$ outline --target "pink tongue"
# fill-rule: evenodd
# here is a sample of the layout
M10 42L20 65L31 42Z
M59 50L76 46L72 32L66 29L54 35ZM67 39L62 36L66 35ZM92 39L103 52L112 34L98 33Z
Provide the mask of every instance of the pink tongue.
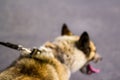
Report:
M91 72L92 71L94 73L99 73L101 71L98 69L93 68L91 65L88 65L88 66Z

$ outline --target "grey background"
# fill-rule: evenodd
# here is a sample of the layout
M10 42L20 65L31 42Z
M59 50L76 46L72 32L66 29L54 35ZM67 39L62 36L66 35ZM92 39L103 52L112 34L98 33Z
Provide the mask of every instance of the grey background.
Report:
M55 37L59 36L61 31L61 27L63 23L67 23L69 27L73 32L75 34L79 35L84 31L88 31L92 40L94 41L97 47L97 51L103 56L103 61L97 64L92 63L94 66L101 69L101 72L98 74L94 74L89 76L85 75L84 75L79 72L74 73L71 77L71 80L119 80L120 78L120 35L119 37L120 31L120 0L0 0L0 41L7 41L23 45L30 48L35 46L38 47L44 43L44 42L49 40L50 41L54 40ZM19 56L19 52L2 46L0 46L0 70L4 69L6 67Z

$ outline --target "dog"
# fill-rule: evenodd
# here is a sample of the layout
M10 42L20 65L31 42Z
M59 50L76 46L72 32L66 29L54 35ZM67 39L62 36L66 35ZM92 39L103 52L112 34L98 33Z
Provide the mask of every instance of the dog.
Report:
M89 36L87 32L86 31L84 32L79 36L73 34L68 28L66 24L63 24L61 32L61 36L57 37L53 42L47 42L44 44L38 49L28 50L24 48L24 49L19 46L19 49L17 50L21 50L21 54L19 58L15 61L8 67L3 71L0 74L0 80L69 80L71 75L71 73L73 73L79 70L81 72L85 74L90 74L99 72L99 69L97 69L93 68L90 64L91 61L97 62L101 60L103 58L96 52L96 48L93 42L91 41ZM7 46L17 49L17 48L12 45L9 42ZM4 45L6 45L1 42L0 44Z

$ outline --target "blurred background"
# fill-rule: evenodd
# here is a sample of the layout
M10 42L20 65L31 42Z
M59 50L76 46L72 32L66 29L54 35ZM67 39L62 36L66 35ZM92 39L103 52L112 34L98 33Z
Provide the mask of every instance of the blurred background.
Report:
M94 67L101 69L101 71L99 74L87 75L81 74L79 71L73 74L72 75L70 80L119 80L120 78L120 26L120 1L118 0L0 0L0 41L8 41L10 42L24 45L26 47L30 48L34 47L38 47L43 44L47 41L53 41L55 37L59 36L61 32L61 27L63 23L66 23L74 34L80 35L83 31L87 31L89 34L91 38L95 43L97 47L97 51L102 55L103 59L103 61L96 64L92 63ZM2 46L0 46L0 71L7 67L9 65L17 58L19 57L19 52Z

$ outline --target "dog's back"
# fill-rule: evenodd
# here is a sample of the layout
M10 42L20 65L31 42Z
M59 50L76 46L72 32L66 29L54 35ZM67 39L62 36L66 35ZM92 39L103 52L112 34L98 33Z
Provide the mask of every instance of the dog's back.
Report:
M64 79L68 80L67 78L69 77L65 74L69 74L67 72L67 68L56 59L54 57L52 58L39 59L39 61L37 58L21 57L21 58L17 60L15 64L14 64L10 67L0 74L0 80L66 80ZM65 76L62 76L63 75Z

